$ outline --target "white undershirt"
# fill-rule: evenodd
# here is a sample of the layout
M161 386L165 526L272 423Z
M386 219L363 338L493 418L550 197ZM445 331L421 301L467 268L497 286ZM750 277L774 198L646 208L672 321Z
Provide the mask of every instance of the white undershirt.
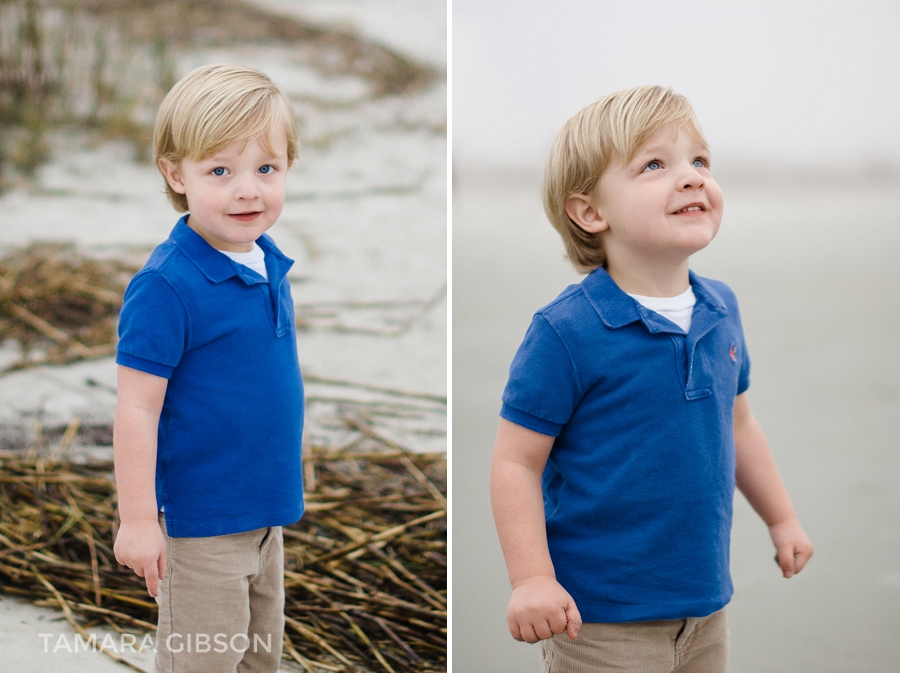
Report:
M685 333L689 332L693 308L696 302L696 298L690 285L685 292L675 297L650 297L633 294L628 294L643 306L661 315L682 328Z
M250 268L268 280L267 272L265 264L265 253L259 245L254 242L252 251L246 252L235 252L219 250L225 255L233 260Z

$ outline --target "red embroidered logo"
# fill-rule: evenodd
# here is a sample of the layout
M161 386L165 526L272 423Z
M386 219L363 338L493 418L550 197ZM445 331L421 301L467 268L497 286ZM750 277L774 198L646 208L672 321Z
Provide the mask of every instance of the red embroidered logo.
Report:
M732 360L736 362L736 352L735 345L731 344L729 353Z

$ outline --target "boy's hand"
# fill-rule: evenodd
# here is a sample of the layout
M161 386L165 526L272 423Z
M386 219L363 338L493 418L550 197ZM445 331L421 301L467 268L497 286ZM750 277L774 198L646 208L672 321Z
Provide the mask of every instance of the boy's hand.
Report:
M515 587L507 611L507 618L510 632L514 639L525 642L534 643L564 632L573 640L577 637L582 621L574 601L567 591L551 576L542 575L526 579Z
M139 520L127 522L123 521L118 531L114 545L114 554L118 562L133 569L138 576L145 578L147 590L154 599L158 594L159 580L164 579L166 566L166 544L158 520Z
M792 517L769 526L770 534L777 551L775 559L780 567L785 578L789 578L801 571L814 552L813 544L805 533L796 517Z

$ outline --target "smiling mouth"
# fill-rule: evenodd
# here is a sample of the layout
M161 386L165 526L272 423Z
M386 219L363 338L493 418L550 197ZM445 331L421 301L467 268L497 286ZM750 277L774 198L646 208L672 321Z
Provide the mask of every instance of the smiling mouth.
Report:
M676 211L672 214L679 214L691 212L705 212L706 208L702 205L696 204L692 204Z

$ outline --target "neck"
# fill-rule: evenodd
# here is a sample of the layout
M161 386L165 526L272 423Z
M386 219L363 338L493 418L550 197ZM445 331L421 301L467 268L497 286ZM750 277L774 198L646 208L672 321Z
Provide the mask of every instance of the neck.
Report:
M627 260L609 258L605 266L606 270L620 288L627 293L653 297L675 297L686 291L690 285L688 272L689 268L688 259L668 264L660 264L658 260L654 264L631 263Z

